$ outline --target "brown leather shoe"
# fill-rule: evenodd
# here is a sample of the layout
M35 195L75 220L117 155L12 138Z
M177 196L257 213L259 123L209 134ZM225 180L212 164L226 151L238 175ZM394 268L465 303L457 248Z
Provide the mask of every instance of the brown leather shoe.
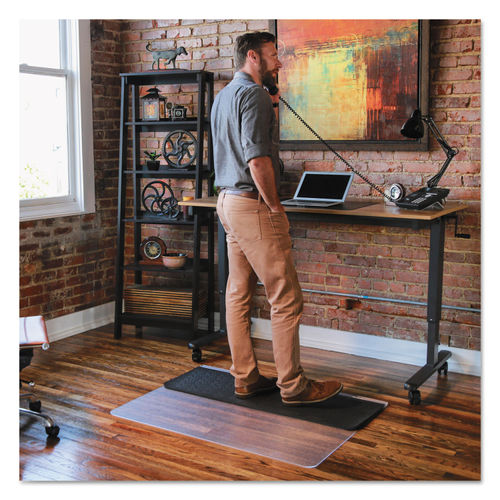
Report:
M343 388L343 384L337 381L319 381L309 380L305 389L300 393L294 396L288 397L283 397L282 400L283 404L288 405L303 405L317 403L324 401L336 395L341 392Z
M277 378L269 378L259 375L259 378L257 382L244 386L235 388L235 396L241 399L249 398L262 393L273 391L278 389L276 385Z

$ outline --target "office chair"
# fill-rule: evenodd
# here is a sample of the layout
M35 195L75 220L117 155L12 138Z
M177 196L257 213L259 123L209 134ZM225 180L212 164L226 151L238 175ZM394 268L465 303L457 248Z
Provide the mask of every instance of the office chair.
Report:
M28 317L19 318L20 366L20 372L25 368L30 365L34 348L41 348L46 351L49 347L49 343L44 318L40 316ZM41 413L41 402L38 400L34 400L34 395L31 393L20 393L20 400L28 399L29 410L20 406L20 414L32 416L42 420L44 423L46 432L49 437L57 437L60 429L49 416ZM35 386L34 382L20 379L20 388L22 389L23 383L27 384L31 387Z

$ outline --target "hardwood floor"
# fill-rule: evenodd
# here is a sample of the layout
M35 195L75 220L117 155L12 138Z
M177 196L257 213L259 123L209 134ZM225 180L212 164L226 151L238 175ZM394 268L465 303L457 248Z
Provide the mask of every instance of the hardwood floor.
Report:
M152 332L136 339L132 327L125 327L122 339L114 340L111 325L55 342L47 352L37 351L30 366L23 370L23 378L36 381L35 393L40 397L44 411L62 428L56 440L47 439L41 423L23 415L20 421L20 479L24 481L82 481L97 480L188 481L192 480L213 481L240 480L244 481L427 480L481 480L481 436L481 384L479 378L449 372L447 376L435 374L421 389L422 405L410 407L403 383L417 369L413 366L302 347L302 363L307 374L318 379L330 377L342 379L347 393L389 401L389 407L315 469L306 469L113 417L111 410L162 385L164 381L196 367L184 340L164 339ZM226 342L221 341L203 349L203 363L222 368L230 368L230 358ZM257 356L263 375L275 375L270 341L255 340Z

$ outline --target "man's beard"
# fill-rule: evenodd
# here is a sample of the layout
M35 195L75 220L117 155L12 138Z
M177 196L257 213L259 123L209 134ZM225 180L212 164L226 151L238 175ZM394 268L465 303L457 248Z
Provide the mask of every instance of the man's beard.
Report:
M272 73L271 72L267 72L263 75L262 76L262 82L264 86L268 88L275 87L276 85L276 81Z
M267 87L268 88L274 87L276 86L276 82L275 77L274 77L272 72L268 70L268 67L266 61L262 61L261 67L260 70L260 74L263 86Z

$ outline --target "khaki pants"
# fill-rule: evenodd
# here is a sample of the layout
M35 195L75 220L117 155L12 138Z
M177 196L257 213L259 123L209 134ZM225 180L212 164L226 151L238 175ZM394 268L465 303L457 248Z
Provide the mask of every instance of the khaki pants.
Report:
M218 197L217 212L226 233L229 267L229 274L226 292L226 321L228 338L232 359L231 373L235 378L235 387L251 384L257 381L259 373L250 335L250 322L251 302L258 279L263 283L271 309L272 342L274 358L278 376L277 384L281 391L281 395L287 397L294 396L303 390L307 381L300 363L299 324L303 306L303 300L291 253L291 239L289 235L289 223L285 214L272 212L261 198L257 200L240 196L227 194L223 191Z

